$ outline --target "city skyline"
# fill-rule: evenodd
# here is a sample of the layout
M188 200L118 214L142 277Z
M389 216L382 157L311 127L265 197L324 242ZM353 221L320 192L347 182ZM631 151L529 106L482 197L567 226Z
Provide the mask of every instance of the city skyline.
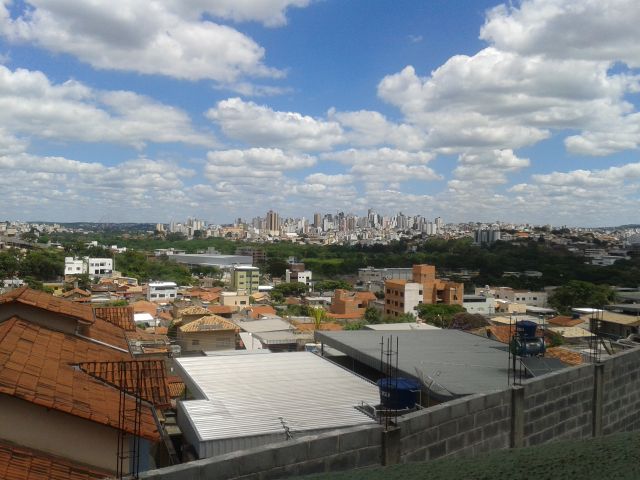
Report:
M494 0L433 2L270 0L261 2L205 1L125 1L83 3L4 0L0 5L0 157L1 217L13 221L164 222L193 215L221 224L264 215L269 208L284 217L304 216L311 221L315 212L351 212L362 215L369 207L384 215L405 214L445 218L447 222L514 222L592 227L639 223L640 66L639 9L633 0L600 1L526 0L512 4Z

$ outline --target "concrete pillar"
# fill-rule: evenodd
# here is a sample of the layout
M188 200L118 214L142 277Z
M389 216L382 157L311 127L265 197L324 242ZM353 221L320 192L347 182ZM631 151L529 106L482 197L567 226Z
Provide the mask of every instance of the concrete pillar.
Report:
M401 428L395 427L391 427L387 430L382 431L382 465L385 466L392 465L400 463L401 455Z
M593 399L592 422L592 436L597 437L602 436L602 419L603 401L604 379L604 363L596 363L594 366L594 384Z
M520 386L512 386L511 391L511 429L510 448L520 448L524 446L524 387Z

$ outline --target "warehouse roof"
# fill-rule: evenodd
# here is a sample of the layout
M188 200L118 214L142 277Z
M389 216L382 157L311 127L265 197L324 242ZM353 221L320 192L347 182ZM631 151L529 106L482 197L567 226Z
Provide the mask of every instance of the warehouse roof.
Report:
M182 430L199 452L200 458L286 439L285 427L294 435L370 423L371 419L354 408L363 401L373 405L379 403L378 391L375 385L311 353L305 352L291 352L268 355L247 354L243 355L176 358L178 370L196 399L180 403L178 419Z
M336 349L374 369L380 369L381 341L393 337L393 349L397 338L399 347L398 366L400 375L421 379L428 385L432 395L443 400L464 395L502 389L507 386L507 368L508 358L506 346L494 340L457 330L441 330L381 332L369 331L316 332L316 340Z

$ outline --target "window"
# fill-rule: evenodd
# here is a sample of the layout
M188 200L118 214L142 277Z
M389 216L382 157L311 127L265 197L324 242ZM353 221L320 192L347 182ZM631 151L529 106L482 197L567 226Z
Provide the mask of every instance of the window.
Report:
M193 339L191 344L193 345L191 346L199 346L200 343L198 339Z
M422 296L423 294L423 290L419 290L418 293L418 294Z
M388 299L386 299L386 304L390 304L392 302Z

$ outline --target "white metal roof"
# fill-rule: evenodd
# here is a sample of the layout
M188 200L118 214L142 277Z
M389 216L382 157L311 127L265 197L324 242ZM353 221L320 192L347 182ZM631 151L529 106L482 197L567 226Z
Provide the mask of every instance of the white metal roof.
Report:
M281 331L287 331L296 329L290 323L278 317L266 317L258 320L242 321L236 321L235 323L243 330L247 332L254 333Z
M203 457L256 445L247 440L230 443L230 439L261 437L259 444L285 440L284 423L294 434L372 423L371 419L354 408L363 401L370 404L379 404L378 390L375 385L311 353L305 352L291 352L266 355L246 355L207 357L188 357L176 359L179 372L192 392L202 398L180 402L178 421L184 432L193 432L195 446ZM208 442L218 442L217 446L202 446Z

